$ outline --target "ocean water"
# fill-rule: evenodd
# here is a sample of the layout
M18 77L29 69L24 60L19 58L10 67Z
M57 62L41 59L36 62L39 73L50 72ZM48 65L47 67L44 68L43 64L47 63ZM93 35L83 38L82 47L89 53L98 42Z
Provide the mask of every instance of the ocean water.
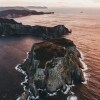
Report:
M55 8L52 8L44 10L47 11L54 11L55 13L56 14L44 15L34 15L25 17L15 18L16 21L21 22L26 25L33 25L51 26L51 27L59 24L63 24L64 25L70 29L72 29L72 34L64 37L73 40L79 50L83 53L84 57L84 61L86 64L88 68L86 71L88 79L88 80L86 84L79 84L73 87L73 89L72 91L76 94L72 96L67 100L100 100L100 9L98 8L92 9L94 8L88 8L90 9L84 8L66 8L68 9L61 8L59 9ZM23 75L19 74L19 72L15 71L15 66L18 64L23 62L23 58L24 59L27 57L26 52L28 52L31 48L32 45L37 42L39 42L42 40L38 40L31 37L1 37L0 40L0 48L1 46L0 53L0 83L1 81L0 90L0 100L16 100L14 99L20 96L21 87L20 84L24 79ZM65 98L59 97L59 99L60 100L66 100ZM58 99L48 99L51 100L58 100Z

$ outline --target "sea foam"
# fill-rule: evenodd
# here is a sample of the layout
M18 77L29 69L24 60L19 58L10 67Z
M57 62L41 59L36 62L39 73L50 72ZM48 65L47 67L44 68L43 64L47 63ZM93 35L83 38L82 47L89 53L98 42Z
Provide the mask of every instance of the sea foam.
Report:
M88 79L89 81L89 77L90 75L86 72L88 69L88 68L86 64L83 60L84 60L84 55L79 49L79 51L81 55L81 59L80 57L79 59L82 64L84 69L82 69L85 80L86 81L81 83L86 84L87 84Z
M70 91L73 86L76 86L74 84L70 85L67 85L66 83L66 87L67 87L65 91L60 91L64 94L68 94L69 90L71 94L71 95L67 97L67 100L78 100L77 97L76 97L74 92ZM85 72L88 68L86 64L83 62L84 58L84 56L82 52L80 51L79 51L81 55L81 59L80 57L79 59L82 64L84 68L85 69L82 69L85 79L85 82L81 82L84 84L87 84L88 78L89 75ZM20 64L18 64L15 68L15 69L25 75L25 81L23 82L21 82L22 87L23 85L24 91L26 91L26 88L24 84L22 83L27 83L28 79L27 77L28 77L26 73L26 72L21 69ZM37 99L40 97L38 96L34 97L33 94L32 96L28 96L28 99L27 100L33 99ZM53 96L57 95L57 92L53 92L55 93L48 93L49 96ZM29 55L29 52L27 52L27 56L26 60L25 58L23 62L25 62ZM37 89L39 92L39 90L44 91L43 89ZM20 97L16 100L21 100L21 97ZM29 90L27 91L30 93L31 93ZM25 92L23 93L25 94ZM46 89L45 90L46 92ZM57 91L58 91L58 90L57 89Z

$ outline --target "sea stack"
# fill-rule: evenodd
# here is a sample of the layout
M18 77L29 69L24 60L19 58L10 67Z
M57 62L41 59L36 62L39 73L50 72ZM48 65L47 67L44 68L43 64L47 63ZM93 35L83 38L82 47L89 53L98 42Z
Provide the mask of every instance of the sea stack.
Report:
M74 83L80 83L85 81L84 76L82 71L83 67L82 63L80 61L81 56L74 43L73 42L73 41L63 38L59 38L61 39L55 39L49 40L39 43L34 44L25 62L18 66L18 69L20 69L24 71L26 73L27 77L27 81L24 83L23 84L25 87L25 93L21 96L19 100L25 100L28 98L34 98L28 100L33 100L39 97L40 96L39 93L40 93L39 91L45 92L46 93L45 96L49 96L49 94L56 94L58 90L58 89L62 91L63 91L67 88L66 85L71 85Z

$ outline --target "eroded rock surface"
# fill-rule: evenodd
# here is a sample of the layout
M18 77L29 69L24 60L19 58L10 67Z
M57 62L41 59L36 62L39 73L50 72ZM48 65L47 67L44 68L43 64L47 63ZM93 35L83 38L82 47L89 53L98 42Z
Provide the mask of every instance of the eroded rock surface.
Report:
M63 38L59 38L61 39L50 40L39 43L34 44L30 52L29 53L28 57L25 62L18 67L25 71L26 75L27 73L27 77L28 81L23 85L26 85L26 90L28 94L26 97L27 98L28 98L30 94L29 92L31 92L31 95L35 97L37 97L39 94L39 90L41 90L45 91L49 93L53 93L60 89L63 91L66 89L66 84L69 85L73 84L74 83L80 83L85 81L84 76L82 70L83 66L79 59L81 58L79 51L77 50L75 45L73 42L73 41ZM22 100L24 99L19 99ZM33 98L32 100L34 100Z
M64 35L69 35L67 34L71 33L71 30L70 30L63 25L58 25L53 27L49 27L36 25L37 26L24 25L21 23L16 22L15 20L11 19L0 18L0 36L4 36L15 35L31 35L35 37L37 37L43 39L52 39L60 37Z

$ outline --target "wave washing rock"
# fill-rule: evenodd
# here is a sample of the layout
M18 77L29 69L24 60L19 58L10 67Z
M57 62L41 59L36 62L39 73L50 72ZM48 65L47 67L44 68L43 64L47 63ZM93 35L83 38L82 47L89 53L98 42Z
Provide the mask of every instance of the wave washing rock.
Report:
M63 25L59 25L52 27L41 26L35 25L37 26L23 25L22 23L18 23L14 20L12 19L8 19L0 18L0 36L16 35L31 35L35 37L38 37L44 39L51 39L63 36L64 35L69 35L67 34L71 33L71 31Z
M80 83L85 81L85 79L82 71L83 67L82 63L80 61L81 56L74 43L70 40L63 38L59 38L61 39L55 39L46 41L39 43L34 44L30 52L29 53L27 58L26 61L17 67L20 71L24 72L24 74L28 76L26 76L26 81L24 82L23 83L25 91L25 93L17 100L34 100L40 97L41 98L40 94L42 93L40 91L44 92L45 96L51 96L56 95L58 90L64 92L70 89L66 86L71 85L76 83ZM67 93L69 91L65 92ZM41 100L40 98L39 100Z

